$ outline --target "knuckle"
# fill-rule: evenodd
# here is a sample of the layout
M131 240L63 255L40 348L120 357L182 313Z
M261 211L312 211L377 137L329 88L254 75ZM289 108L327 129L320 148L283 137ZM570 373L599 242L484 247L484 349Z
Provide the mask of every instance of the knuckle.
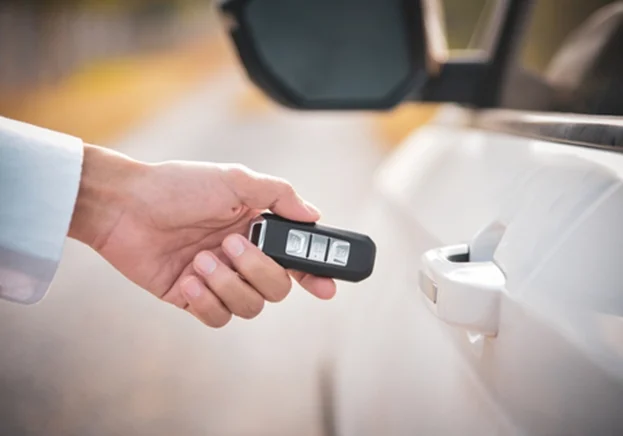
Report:
M291 184L287 181L283 179L279 179L279 184L281 188L282 194L282 195L289 196L295 195L296 193L295 189L292 184Z
M210 288L214 290L218 293L222 293L226 292L230 289L234 288L238 282L238 278L235 274L231 273L225 268L217 268L210 276L208 281Z
M259 277L263 274L266 267L263 256L267 256L258 250L260 249L255 249L247 253L249 254L241 257L239 261L240 263L238 268L245 278L251 280L255 278Z
M185 309L187 302L185 298L182 295L180 291L170 290L163 298L162 296L162 301L180 309Z
M247 177L251 174L251 170L246 166L241 164L232 164L228 167L227 171L230 176L236 178L240 178Z
M167 302L173 306L183 310L186 308L187 304L187 302L182 298L177 298L175 299Z
M283 196L293 194L296 192L293 186L290 182L283 178L275 176L265 176L265 179L271 183L269 184L276 194Z

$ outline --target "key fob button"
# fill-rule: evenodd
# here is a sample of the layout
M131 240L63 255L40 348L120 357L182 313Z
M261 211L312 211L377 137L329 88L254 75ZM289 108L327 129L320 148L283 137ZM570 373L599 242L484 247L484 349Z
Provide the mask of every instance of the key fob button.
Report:
M310 242L310 238L311 234L309 233L296 230L290 230L288 234L286 248L286 254L296 257L306 258Z
M324 262L326 256L329 243L329 238L321 235L313 234L312 237L310 250L308 259L320 262Z
M337 240L332 240L327 260L327 263L335 265L344 266L348 265L348 261L350 254L350 243L345 241Z

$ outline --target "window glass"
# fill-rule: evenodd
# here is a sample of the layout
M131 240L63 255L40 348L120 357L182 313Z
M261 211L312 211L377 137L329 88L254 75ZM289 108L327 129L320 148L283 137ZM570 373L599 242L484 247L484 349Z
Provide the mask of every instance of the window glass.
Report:
M599 115L623 115L623 1L589 0L538 0L524 41L520 62L521 69L541 81L551 94L550 104L547 110Z
M442 0L447 37L450 50L457 50L474 48L474 37L484 14L485 10L492 1L488 0L474 0L470 1L458 0Z
M445 28L447 41L451 56L464 56L466 50L473 51L486 50L484 40L496 7L499 5L500 0L472 0L468 1L460 0L441 0Z
M531 71L544 74L548 66L567 38L586 21L588 17L602 7L615 2L608 0L540 0L535 3L522 54L522 62L524 67Z

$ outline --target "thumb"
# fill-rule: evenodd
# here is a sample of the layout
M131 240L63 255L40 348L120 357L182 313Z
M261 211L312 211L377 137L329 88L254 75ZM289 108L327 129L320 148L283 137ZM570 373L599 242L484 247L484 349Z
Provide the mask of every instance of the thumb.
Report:
M317 222L320 218L320 212L316 207L305 201L300 197L290 183L283 179L254 172L244 167L237 166L227 171L229 184L241 201L249 208L263 210L268 209L274 213L288 219L303 222Z

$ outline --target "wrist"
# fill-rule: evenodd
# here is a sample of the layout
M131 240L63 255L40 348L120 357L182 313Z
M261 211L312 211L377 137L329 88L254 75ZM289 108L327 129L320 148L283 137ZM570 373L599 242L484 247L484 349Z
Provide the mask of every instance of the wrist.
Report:
M97 146L85 145L82 173L79 190L73 214L69 232L69 237L80 241L96 249L104 244L106 240L123 214L132 192L131 188L135 179L141 174L145 165L129 158L124 155Z

